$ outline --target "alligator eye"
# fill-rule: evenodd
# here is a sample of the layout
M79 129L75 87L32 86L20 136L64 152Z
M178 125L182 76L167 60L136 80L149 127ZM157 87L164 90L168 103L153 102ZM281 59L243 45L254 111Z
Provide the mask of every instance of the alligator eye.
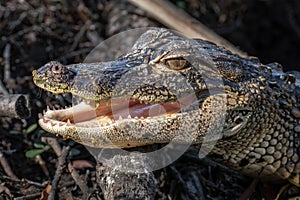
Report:
M165 64L171 69L176 70L180 70L186 68L188 66L189 62L185 59L181 57L177 58L172 58L165 60Z

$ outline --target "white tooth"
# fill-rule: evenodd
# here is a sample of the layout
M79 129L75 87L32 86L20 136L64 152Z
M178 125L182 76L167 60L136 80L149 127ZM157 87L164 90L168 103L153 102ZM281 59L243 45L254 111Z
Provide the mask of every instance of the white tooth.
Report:
M100 105L100 103L98 101L95 106L97 109Z
M70 119L67 120L67 125L71 125Z
M126 117L129 119L131 119L132 118L130 114Z
M136 117L135 115L134 119L138 119L137 115Z
M142 117L141 115L140 119L144 119L143 115Z
M124 118L120 115L118 120L122 120Z
M51 110L49 106L47 104L47 111Z
M44 109L43 111L43 115L45 115L46 111Z

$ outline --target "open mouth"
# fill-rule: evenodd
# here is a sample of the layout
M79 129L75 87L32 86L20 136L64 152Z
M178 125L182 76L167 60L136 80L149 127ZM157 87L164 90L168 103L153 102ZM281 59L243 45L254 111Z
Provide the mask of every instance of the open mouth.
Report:
M159 116L172 114L180 112L198 100L195 95L189 95L189 96L182 98L175 102L171 102L159 103L152 104L129 98L116 98L102 101L98 102L89 102L83 101L80 103L69 108L62 109L58 110L47 110L42 118L43 122L47 123L50 121L61 126L66 125L72 125L76 124L76 126L85 127L106 126L121 120L142 120Z

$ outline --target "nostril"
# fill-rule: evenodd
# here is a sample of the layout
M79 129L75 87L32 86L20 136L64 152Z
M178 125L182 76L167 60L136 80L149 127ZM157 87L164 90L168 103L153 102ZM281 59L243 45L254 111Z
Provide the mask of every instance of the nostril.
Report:
M57 71L61 68L58 66L54 66L53 69L55 71Z
M58 74L58 73L62 73L63 69L62 65L56 65L58 64L54 65L53 65L51 69L52 72Z
M48 73L60 74L64 73L65 69L66 70L63 64L60 63L56 61L52 61L48 63L43 67L41 68L42 70L40 71L45 71L43 70L50 72Z

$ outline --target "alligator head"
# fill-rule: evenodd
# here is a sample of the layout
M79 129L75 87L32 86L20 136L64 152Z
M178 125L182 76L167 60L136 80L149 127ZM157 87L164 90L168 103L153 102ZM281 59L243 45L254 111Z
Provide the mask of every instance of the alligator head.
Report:
M87 63L67 65L63 65L57 62L51 62L33 72L33 78L36 85L53 93L72 93L75 99L80 102L70 108L46 111L39 121L42 128L48 131L93 147L108 148L122 147L126 148L173 141L180 143L194 144L201 143L208 132L212 133L212 138L219 139L212 152L222 161L249 174L263 174L267 176L274 173L283 178L291 177L293 170L298 171L300 167L295 167L298 161L299 137L295 137L300 131L299 121L300 115L298 99L300 95L298 82L295 75L282 72L279 65L262 65L257 58L242 58L207 41L187 39L177 35L165 29L154 29L143 33L130 50L126 54L111 62ZM293 177L293 183L299 183L299 174L295 172L298 178ZM222 134L214 136L216 132Z

